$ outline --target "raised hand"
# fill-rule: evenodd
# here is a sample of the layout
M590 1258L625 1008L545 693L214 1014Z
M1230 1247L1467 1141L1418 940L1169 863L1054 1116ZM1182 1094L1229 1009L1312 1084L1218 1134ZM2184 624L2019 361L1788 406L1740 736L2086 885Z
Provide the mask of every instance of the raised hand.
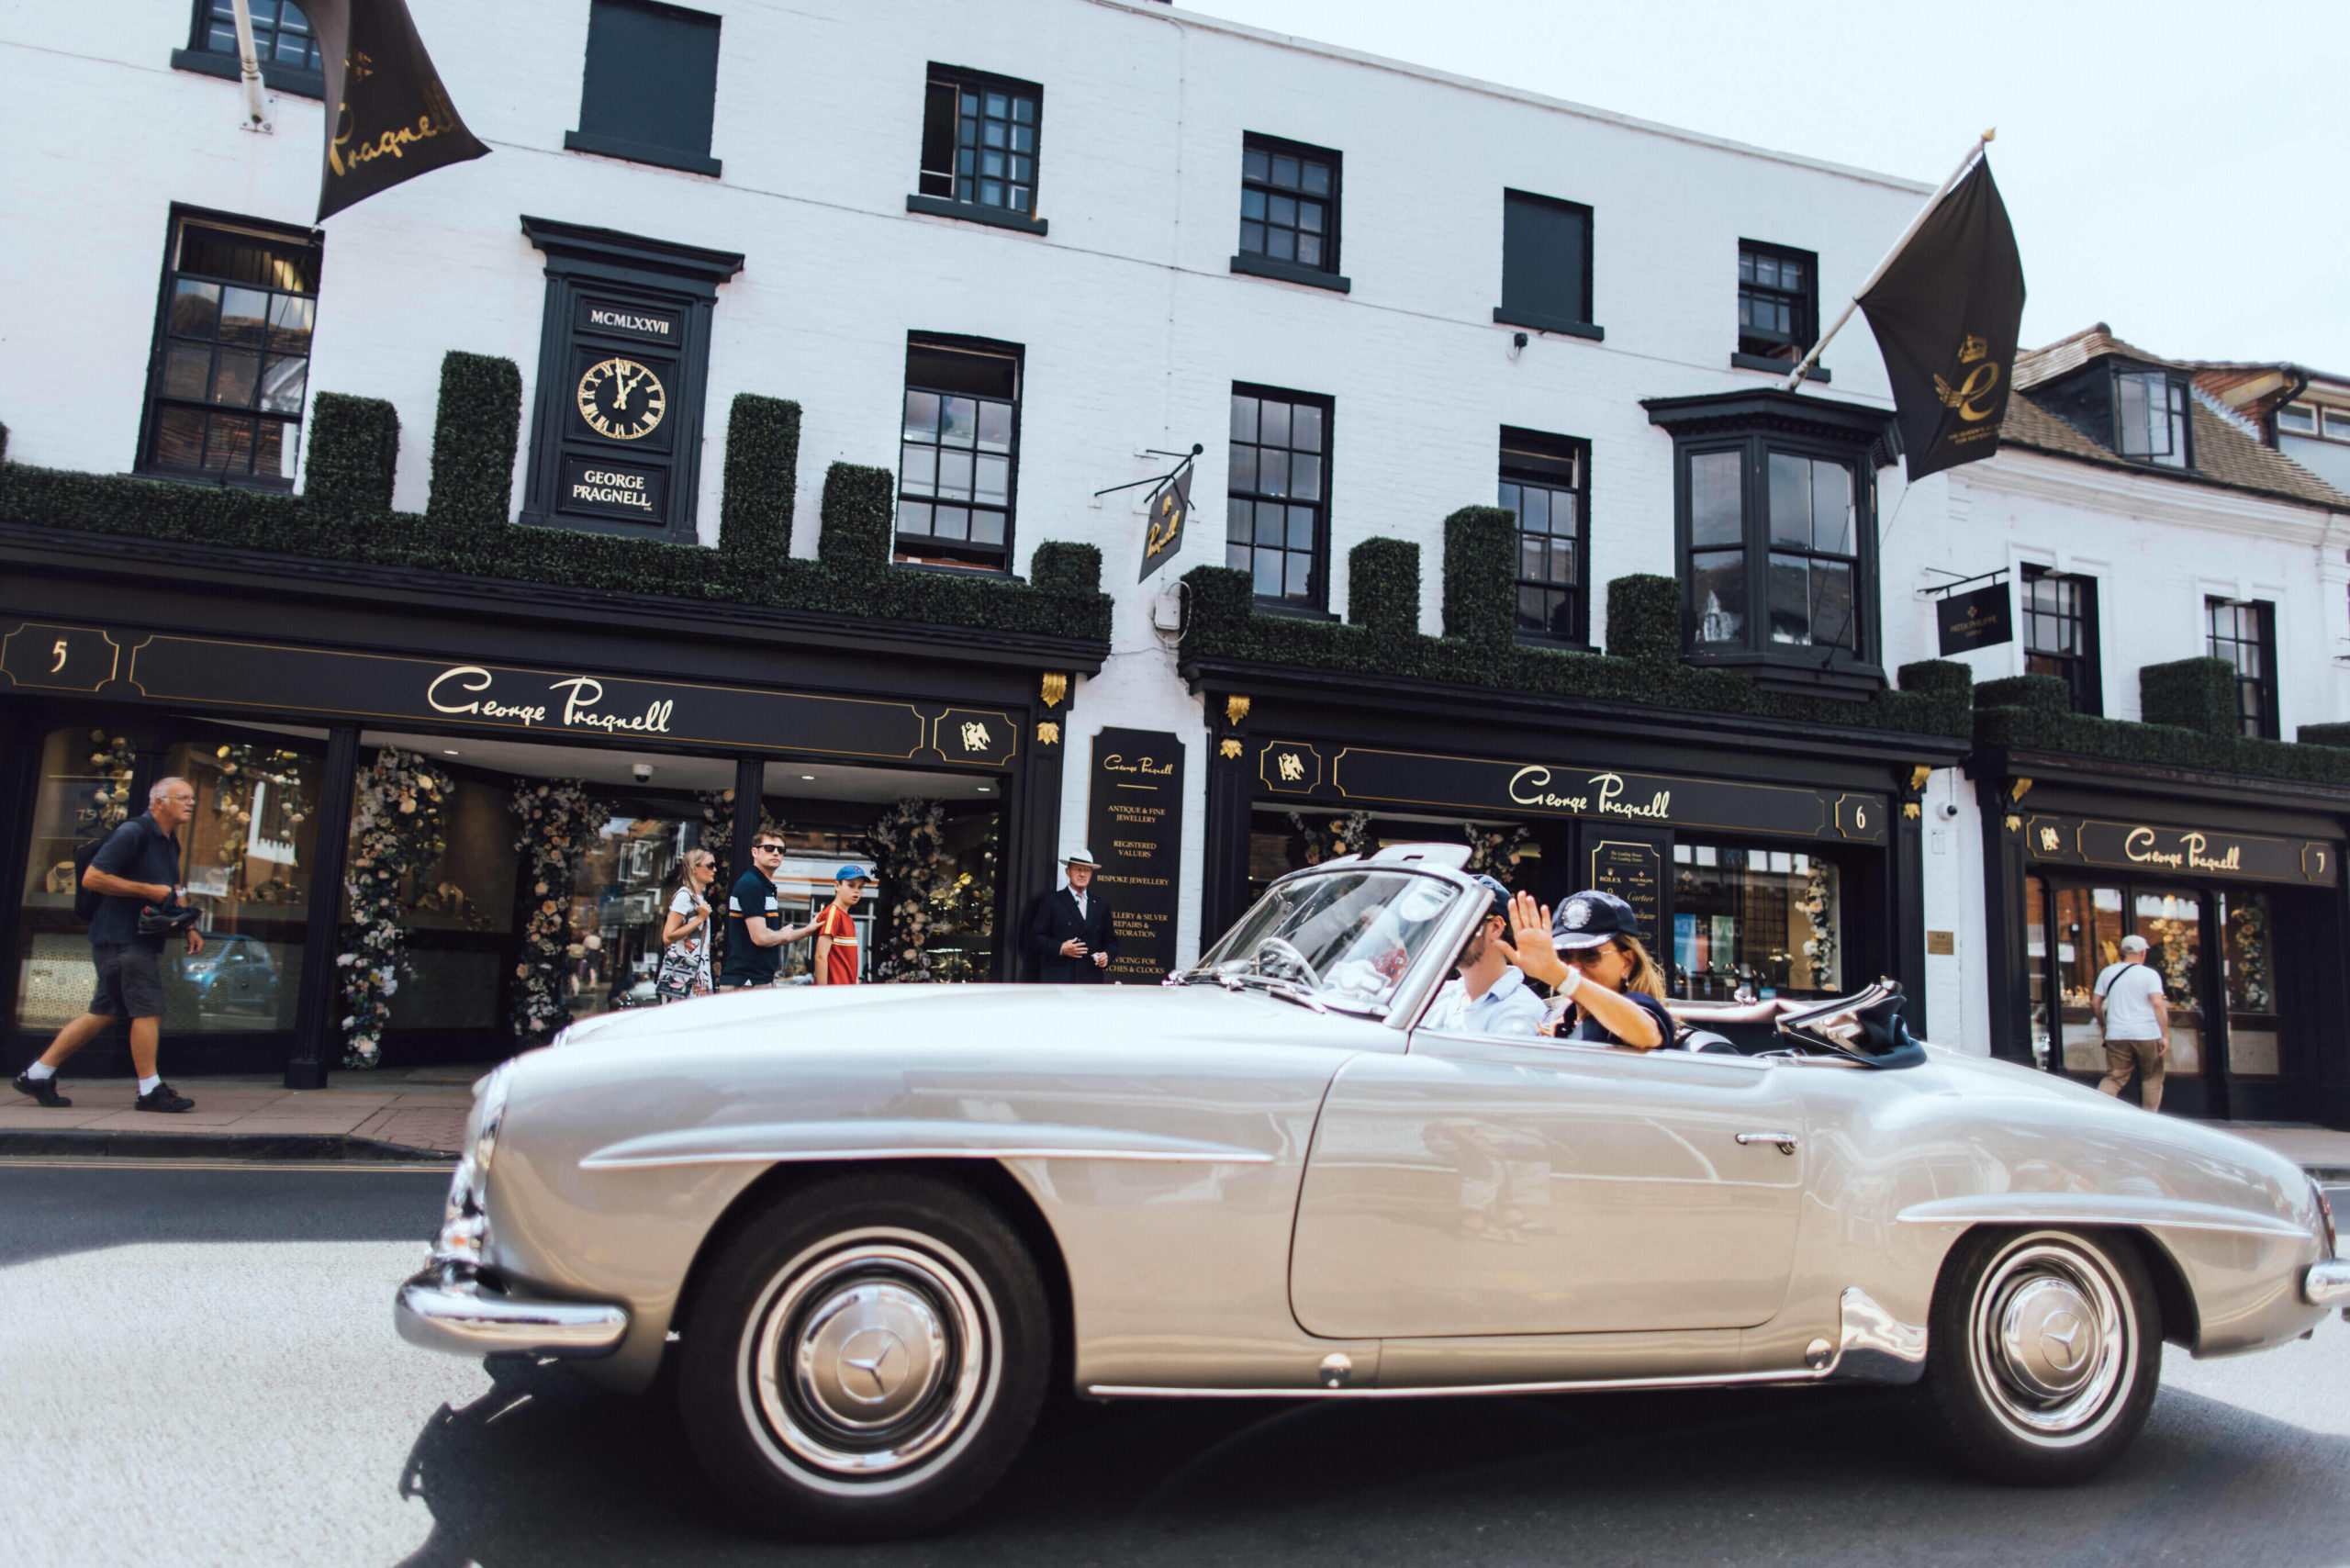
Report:
M1528 893L1520 890L1511 896L1509 910L1516 965L1527 976L1555 987L1563 984L1571 971L1558 957L1551 935L1551 912Z

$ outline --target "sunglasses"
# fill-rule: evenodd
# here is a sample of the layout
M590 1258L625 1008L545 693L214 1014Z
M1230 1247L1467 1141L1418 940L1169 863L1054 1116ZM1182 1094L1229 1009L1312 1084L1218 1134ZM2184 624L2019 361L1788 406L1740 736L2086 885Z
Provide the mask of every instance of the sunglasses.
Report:
M780 844L767 843L762 843L753 846L755 852L768 852L780 854L784 852L786 846Z
M1559 957L1562 962L1578 967L1595 965L1617 949L1611 944L1591 948L1567 950L1560 953Z

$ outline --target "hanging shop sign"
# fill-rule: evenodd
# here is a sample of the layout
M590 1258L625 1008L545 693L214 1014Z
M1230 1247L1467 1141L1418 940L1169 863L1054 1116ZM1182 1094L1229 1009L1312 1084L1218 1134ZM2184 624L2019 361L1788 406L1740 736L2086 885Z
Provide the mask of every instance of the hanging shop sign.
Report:
M294 715L319 715L554 735L661 741L689 745L1002 767L1015 756L1019 730L1013 714L998 710L919 707L912 703L616 676L599 672L514 666L219 639L25 622L0 631L0 672L8 687L37 690L77 689L111 696Z
M1663 828L1700 827L1761 834L1882 844L1889 815L1885 796L1635 772L1569 764L1446 756L1348 745L1333 751L1311 743L1271 739L1259 745L1259 779L1270 795L1354 804L1443 807L1490 817L1568 816Z
M1957 654L2013 642L2012 598L2008 584L2000 583L1962 593L1951 594L1936 601L1940 655L1946 658Z
M1105 974L1113 981L1155 983L1175 967L1181 848L1182 840L1183 752L1179 737L1170 733L1106 728L1094 736L1087 817L1088 846L1100 866L1093 878L1108 901L1120 948Z
M2278 838L2215 830L2172 827L2140 823L2036 815L2022 824L2028 856L2037 861L2192 878L2230 878L2333 887L2338 880L2337 846L2328 841Z

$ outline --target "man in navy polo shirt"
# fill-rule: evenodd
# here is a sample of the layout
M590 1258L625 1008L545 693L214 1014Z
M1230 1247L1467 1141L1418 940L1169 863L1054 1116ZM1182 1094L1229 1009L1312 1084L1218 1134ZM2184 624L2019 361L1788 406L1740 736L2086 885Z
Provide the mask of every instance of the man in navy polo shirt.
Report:
M98 984L87 1012L62 1028L39 1059L14 1081L15 1090L50 1108L71 1105L56 1088L56 1069L119 1017L129 1019L131 1054L139 1080L138 1111L170 1113L187 1112L195 1103L175 1093L157 1072L160 1025L165 1003L158 969L164 935L140 934L140 914L144 907L178 904L180 856L174 834L195 815L196 793L185 778L166 776L151 787L149 812L117 828L92 860L83 885L103 896L88 928ZM200 953L204 939L191 924L185 933L187 953Z

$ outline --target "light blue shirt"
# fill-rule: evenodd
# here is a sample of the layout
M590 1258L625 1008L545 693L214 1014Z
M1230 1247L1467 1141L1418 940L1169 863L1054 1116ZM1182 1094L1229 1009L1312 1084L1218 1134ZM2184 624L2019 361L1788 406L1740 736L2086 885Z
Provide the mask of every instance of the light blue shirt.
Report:
M1488 991L1472 1001L1467 996L1464 980L1456 976L1440 988L1425 1021L1425 1026L1448 1032L1483 1036L1537 1036L1545 1015L1544 1002L1527 988L1522 971L1508 967Z

